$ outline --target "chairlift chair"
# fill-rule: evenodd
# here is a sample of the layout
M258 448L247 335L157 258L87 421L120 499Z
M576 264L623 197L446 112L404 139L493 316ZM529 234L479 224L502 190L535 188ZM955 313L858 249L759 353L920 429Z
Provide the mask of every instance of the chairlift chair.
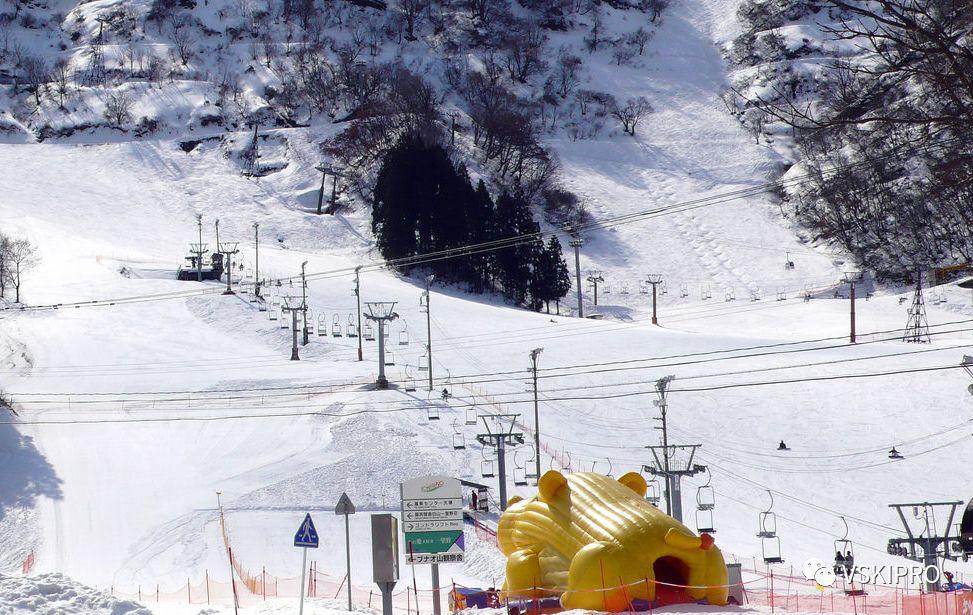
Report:
M277 309L271 309L269 310L268 311L268 316L269 320L274 321L278 319L278 315L279 313Z
M535 447L531 446L533 455L525 462L526 469L525 476L528 480L537 480L539 477L537 471L537 451Z
M457 425L457 421L458 420L454 419L452 424L454 432L452 438L453 448L456 450L463 450L466 448L465 443L465 437L463 433L458 429Z
M375 339L374 330L373 326L370 322L366 322L364 328L364 339L367 341L374 341ZM421 364L419 369L422 369Z
M700 532L715 533L713 509L715 508L715 492L713 488L710 484L711 480L711 475L707 469L707 479L706 483L697 489L696 499L697 503L696 520L697 530Z
M768 495L770 498L770 505L767 510L760 513L758 519L759 529L757 535L761 540L761 547L763 559L766 564L784 563L781 555L780 542L779 538L776 534L776 515L772 511L774 503L772 492L767 490Z
M854 557L853 544L848 538L848 532L849 530L847 522L842 515L841 519L844 524L844 534L842 538L834 541L835 556L833 569L836 576L840 577L849 575L853 578L855 568Z
M314 334L315 321L312 310L308 309L305 315L305 325L307 329L309 334Z
M528 483L526 473L526 465L520 462L518 458L520 452L519 448L514 454L514 461L513 480L515 485L520 486L526 486Z
M327 319L326 314L322 314L318 316L317 327L317 336L326 336L328 331L328 323Z
M288 317L288 313L281 308L280 319L280 329L289 329L291 325L290 321L292 319Z
M395 366L394 356L393 352L387 348L386 348L384 360L384 364L387 366Z
M645 498L649 503L657 507L661 498L661 484L657 478L654 478L647 482L647 486Z
M332 333L332 337L342 337L342 328L339 315L335 314L333 318Z
M484 458L481 462L481 476L484 478L491 478L495 477L494 463L492 459Z
M760 301L761 299L760 290L758 289L752 289L750 292L750 300L753 302Z
M406 381L405 388L405 392L415 392L417 389L417 379L413 376L409 376Z
M643 281L639 281L639 294L648 294L649 292L649 285L647 282Z
M905 457L893 446L888 454L888 458L895 460L901 460Z
M734 291L728 289L725 293L725 302L731 302L735 300L735 296Z
M347 319L346 332L346 337L353 338L357 338L358 334L355 319L353 314L349 314Z
M399 332L398 343L401 346L407 346L409 343L409 334L407 328L404 328Z
M680 287L680 293L679 293L681 298L687 298L689 295L688 286L685 284L681 284Z
M476 425L478 418L478 413L475 404L465 409L465 425Z
M390 326L387 322L383 322L382 325L385 339L389 339L390 335Z
M427 404L427 420L433 421L434 420L440 420L440 411L438 406L433 403Z
M785 258L785 264L784 266L785 270L792 270L796 267L795 266L794 262L790 259L789 252L787 252Z
M667 282L663 281L661 285L661 294L663 295L667 295L668 291Z
M603 283L602 284L602 294L612 294L612 288L610 283L609 282L605 282Z
M626 295L630 294L629 287L628 283L623 282L621 285L621 289L620 293L624 295Z

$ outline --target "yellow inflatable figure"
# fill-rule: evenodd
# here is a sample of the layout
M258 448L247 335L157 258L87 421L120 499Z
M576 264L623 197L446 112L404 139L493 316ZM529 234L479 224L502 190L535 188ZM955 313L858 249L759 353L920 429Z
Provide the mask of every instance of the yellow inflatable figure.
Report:
M722 555L710 535L696 536L686 527L645 500L647 484L639 473L628 473L617 480L595 473L574 473L566 476L550 470L539 479L537 497L526 499L514 497L500 519L497 536L500 548L507 557L504 591L507 596L533 597L533 587L562 591L561 604L566 609L585 609L618 612L628 609L630 601L638 599L652 601L665 596L667 603L706 600L713 605L726 605L728 595L726 566ZM683 590L675 586L701 586Z

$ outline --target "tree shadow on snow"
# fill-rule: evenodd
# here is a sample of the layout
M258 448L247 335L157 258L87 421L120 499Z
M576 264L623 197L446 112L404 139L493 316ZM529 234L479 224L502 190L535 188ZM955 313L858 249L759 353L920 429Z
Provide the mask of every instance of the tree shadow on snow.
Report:
M14 425L0 425L0 520L4 519L8 511L19 508L32 508L39 497L62 499L61 479L57 477L55 470L33 443L33 438L20 433Z

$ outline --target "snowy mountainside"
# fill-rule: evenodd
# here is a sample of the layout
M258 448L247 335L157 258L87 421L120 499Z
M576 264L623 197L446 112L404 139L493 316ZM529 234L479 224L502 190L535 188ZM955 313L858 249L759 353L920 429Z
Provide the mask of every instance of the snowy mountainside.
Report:
M497 487L479 471L488 454L477 443L466 412L517 412L526 435L534 428L532 396L525 392L529 351L540 347L542 467L607 471L617 476L649 461L644 447L658 442L653 382L668 374L677 375L669 401L669 424L679 441L702 444L698 461L709 465L717 495L717 543L732 557L761 559L756 520L773 490L783 553L790 565L812 556L827 559L847 520L862 562L886 563L885 542L900 532L890 501L966 498L973 471L963 460L970 454L968 377L956 367L971 343L969 292L950 285L928 307L934 342L916 347L899 342L908 306L894 288L862 286L857 310L861 344L847 346L848 302L839 280L844 257L801 243L768 197L749 197L590 232L581 251L581 269L604 277L597 308L586 289L586 309L604 320L572 319L573 293L561 304L561 315L537 314L450 287L433 287L430 319L418 306L424 283L377 267L367 210L359 204L331 216L314 215L320 145L339 129L325 120L306 127L265 127L267 157L289 163L273 174L245 177L234 154L246 145L250 130L198 130L201 136L222 135L185 149L182 129L141 139L103 139L94 132L56 143L0 146L0 218L5 232L32 238L43 259L23 285L29 306L128 297L112 305L0 311L0 385L19 415L2 426L33 447L2 448L36 470L35 480L15 486L21 500L0 507L4 572L33 550L38 573L58 571L87 584L131 594L142 583L176 592L190 579L230 580L216 505L219 492L237 557L249 567L291 577L299 572L301 552L290 545L297 522L311 509L324 540L317 565L336 579L344 574L342 523L331 511L343 491L360 507L352 522L354 584L361 589L369 584L368 513L397 510L397 484L403 477L437 471ZM655 109L630 137L611 130L582 140L557 131L543 140L561 158L563 184L585 198L595 221L761 185L781 162L780 155L756 143L722 107L726 68L715 42L732 35L732 2L681 0L665 11L640 65L618 67L605 51L586 62L593 88L612 90L617 98L645 96ZM306 260L314 331L298 362L289 361L291 333L241 295L223 297L219 283L176 282L174 272L196 236L195 214L203 214L203 242L214 242L212 220L220 218L221 241L239 241L244 276L254 269L253 222L259 222L260 272L275 278L293 278ZM364 342L364 362L357 362L358 339L318 332L319 317L344 323L355 310L352 269L360 264L362 301L397 301L388 375L398 389L370 391L377 369L377 342ZM444 565L443 577L473 584L494 583L500 560L484 541L465 565ZM652 301L639 285L648 273L662 273L658 328L648 324ZM420 366L428 321L432 337L434 391L427 391ZM683 485L687 525L694 527L694 490L706 480L698 475ZM523 466L532 452L525 446L508 454L509 466ZM284 282L270 294L298 296L301 287ZM19 514L28 519L27 530L5 524ZM892 444L906 455L902 462L887 459ZM417 570L420 591L429 587L428 573ZM463 435L466 449L454 449L453 436ZM169 292L167 300L141 300Z

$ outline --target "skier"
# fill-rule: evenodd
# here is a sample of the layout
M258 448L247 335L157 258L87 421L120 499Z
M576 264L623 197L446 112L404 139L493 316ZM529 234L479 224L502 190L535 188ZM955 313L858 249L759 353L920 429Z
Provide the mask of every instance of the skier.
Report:
M478 510L478 496L476 490L471 490L471 510L475 511Z

